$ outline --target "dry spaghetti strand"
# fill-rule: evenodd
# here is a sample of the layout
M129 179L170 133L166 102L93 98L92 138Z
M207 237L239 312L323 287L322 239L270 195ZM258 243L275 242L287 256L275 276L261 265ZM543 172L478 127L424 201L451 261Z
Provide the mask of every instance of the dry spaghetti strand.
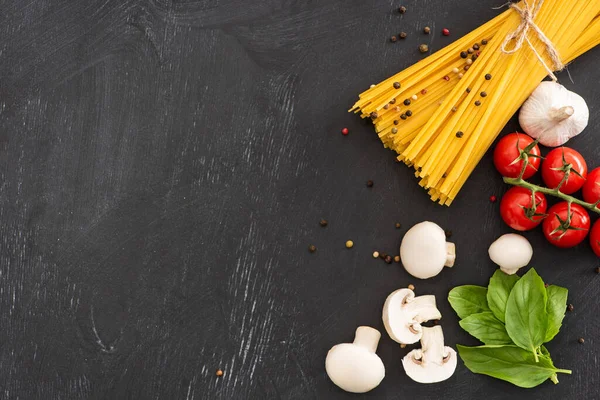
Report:
M504 43L523 23L522 14L510 8L475 30L437 52L365 91L351 110L373 121L376 131L384 146L396 152L399 160L416 169L415 175L421 178L419 184L428 190L432 200L445 205L451 204L480 160L511 117L547 74L546 65L553 65L556 54L560 55L566 64L600 43L600 1L576 0L544 0L533 21L545 36L530 34L524 40L528 43L510 54L502 51ZM545 37L553 44L556 53L548 54L548 44ZM535 7L537 2L529 0L530 6Z

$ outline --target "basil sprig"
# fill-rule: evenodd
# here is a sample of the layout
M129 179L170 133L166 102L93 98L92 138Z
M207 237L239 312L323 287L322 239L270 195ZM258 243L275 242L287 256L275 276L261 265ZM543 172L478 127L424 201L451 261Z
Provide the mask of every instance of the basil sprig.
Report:
M516 275L507 275L498 269L492 277L487 288L470 285L457 287L451 290L448 298L451 305L461 319L460 324L463 329L482 342L484 346L469 347L458 345L458 351L466 366L473 372L487 375L507 381L521 387L528 388L536 386L549 379L554 383L558 383L557 373L571 374L570 370L559 369L555 367L548 351L543 345L554 338L559 331L565 314L568 293L567 289L553 285L546 288L543 281L534 269L530 269L521 279Z

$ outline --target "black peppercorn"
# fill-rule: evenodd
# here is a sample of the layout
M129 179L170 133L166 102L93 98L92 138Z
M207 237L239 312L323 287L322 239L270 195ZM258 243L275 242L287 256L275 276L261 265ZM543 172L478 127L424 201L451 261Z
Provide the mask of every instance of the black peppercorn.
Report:
M571 304L570 303L567 307L567 310L571 312L572 311L574 310L574 306Z
M394 125L398 125L399 123L399 121L397 120L395 120L393 121Z
M309 252L314 253L316 250L316 246L312 245L310 245L308 249L309 249Z
M463 69L466 71L468 71L470 67L470 65L465 65Z
M478 100L474 102L475 106L480 106L481 104L482 103Z
M445 172L442 176L442 178L446 178L447 176L447 175Z
M404 14L407 10L408 9L404 6L400 6L398 10L400 12L398 13Z
M411 103L410 99L405 99L403 103L407 106L411 104Z
M467 88L466 91L468 93L472 92L471 91L471 88Z
M384 111L385 110L388 110L389 109L389 105L387 104L383 106Z
M368 180L366 184L368 188L369 187L373 187L374 184L372 180Z
M393 85L393 86L395 89L399 89L401 86L402 85L398 82L394 82Z
M452 237L452 231L450 230L446 230L445 233L446 238L448 239Z
M405 112L405 114L407 117L411 117L413 115L412 111L408 110Z
M483 39L481 43L484 45L487 45L488 44L488 40L484 39Z
M401 32L399 35L399 36L401 39L405 39L407 37L407 33L405 32Z
M371 112L370 114L370 118L373 119L379 118L378 117L378 113L376 112Z
M473 46L474 51L475 50L479 50L480 48L479 44L477 43L476 42Z
M485 79L487 80L491 80L492 79L492 75L488 73L488 74L485 75Z
M321 225L319 226L326 227L328 225L328 221L324 219L321 219L319 223Z
M397 41L397 37L395 36L391 36L390 39L391 42L395 42Z
M578 343L583 344L584 344L585 341L584 338L580 337L578 340Z
M394 98L388 103L393 104L397 103L396 102L396 98Z
M484 91L483 90L480 94L481 97L486 97L487 95L488 94Z
M464 134L462 131L458 131L457 133L456 131L456 137L458 138L462 138Z
M474 53L474 49L472 48L468 48L467 51L468 54L472 54Z
M475 54L471 57L472 61L476 61L478 57L478 56L479 55Z
M403 114L399 117L403 120L406 120L407 118L408 117L404 114Z

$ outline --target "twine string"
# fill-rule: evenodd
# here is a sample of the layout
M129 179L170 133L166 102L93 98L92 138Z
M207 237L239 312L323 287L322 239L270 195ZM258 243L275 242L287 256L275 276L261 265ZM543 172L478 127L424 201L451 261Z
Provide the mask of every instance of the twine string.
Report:
M507 35L501 47L502 52L506 54L513 54L520 49L525 41L533 51L540 62L545 68L552 79L558 81L553 71L560 71L565 67L556 48L550 40L537 25L534 20L542 5L545 0L533 0L531 5L528 0L521 0L524 6L522 7L515 3L510 3L509 7L516 11L521 17L521 22L515 31ZM527 34L530 30L534 31L540 40L545 45L545 49L552 63L552 67L548 65L529 39ZM509 50L509 44L514 40L514 46Z

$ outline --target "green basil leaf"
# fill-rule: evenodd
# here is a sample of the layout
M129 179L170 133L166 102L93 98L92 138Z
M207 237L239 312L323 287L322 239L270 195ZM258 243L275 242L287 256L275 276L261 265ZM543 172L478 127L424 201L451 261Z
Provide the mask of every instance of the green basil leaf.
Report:
M570 373L570 371L556 369L548 358L541 356L537 362L532 353L513 345L503 346L489 346L469 347L457 345L459 354L468 369L475 373L484 374L496 378L507 381L517 386L525 388L532 388L555 376L557 372Z
M496 318L502 322L505 322L505 315L506 305L509 295L519 278L516 274L512 275L508 275L498 269L491 278L488 286L487 297L488 306Z
M449 292L448 299L452 307L460 318L465 318L472 314L481 313L479 312L489 311L486 296L487 292L487 288L473 285L465 285L463 286L456 287Z
M536 361L538 357L536 351L541 344L544 343L548 324L548 314L546 313L547 295L543 281L532 267L515 285L509 296L506 307L505 319L506 329L513 342L518 346L533 353Z
M472 314L459 322L460 326L467 332L487 345L512 344L511 339L506 331L504 324L496 318L492 312L487 311L482 313Z
M548 342L554 338L559 331L566 312L566 306L568 294L568 290L562 287L551 285L546 288L548 299L546 309L548 317L548 325L544 342Z
M549 351L547 349L544 345L541 345L540 348L540 355L544 357L546 357L552 361L550 355Z
M540 348L539 357L541 358L545 358L553 368L557 368L554 365L549 352L545 346L541 344ZM549 378L553 383L557 384L559 383L557 374L555 373Z

